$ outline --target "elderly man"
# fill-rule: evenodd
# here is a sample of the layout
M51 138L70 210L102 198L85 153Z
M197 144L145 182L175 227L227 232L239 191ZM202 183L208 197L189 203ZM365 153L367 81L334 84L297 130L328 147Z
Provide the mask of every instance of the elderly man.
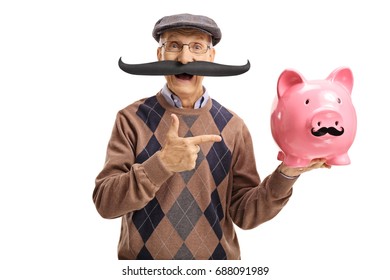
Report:
M285 205L292 193L292 187L301 173L320 167L328 167L323 160L314 160L308 167L290 168L282 163L274 172L261 181L256 168L251 136L243 120L212 98L203 84L203 77L183 73L165 76L166 83L156 95L138 101L119 111L107 149L106 162L103 169L97 176L93 199L99 213L105 218L123 218L118 249L118 259L240 259L240 248L234 225L244 229L251 229L273 218ZM161 18L154 26L153 36L159 43L157 55L159 61L171 60L186 64L195 61L214 62L215 52L214 46L221 40L221 31L212 19L201 15L179 14Z

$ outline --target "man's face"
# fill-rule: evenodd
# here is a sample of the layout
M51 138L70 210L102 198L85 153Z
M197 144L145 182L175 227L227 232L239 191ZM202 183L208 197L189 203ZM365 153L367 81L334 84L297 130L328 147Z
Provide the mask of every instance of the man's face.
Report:
M182 101L184 107L190 107L197 101L203 93L202 81L203 81L204 76L177 75L173 75L165 77L167 81L168 88L178 96ZM195 54L190 51L188 45L184 45L181 52L167 52L164 47L159 47L157 51L158 60L173 60L178 61L184 64L195 61L207 61L214 62L215 49L211 47L205 54ZM194 42L202 43L207 45L211 45L211 39L208 34L194 30L173 30L171 31L167 31L162 34L160 41L162 44L168 41L175 41L187 44Z

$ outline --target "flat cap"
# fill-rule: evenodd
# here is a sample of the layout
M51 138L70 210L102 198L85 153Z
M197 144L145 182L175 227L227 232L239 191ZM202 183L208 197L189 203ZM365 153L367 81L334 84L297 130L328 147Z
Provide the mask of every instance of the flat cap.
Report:
M186 13L182 14L178 14L164 17L157 21L154 27L152 34L156 41L159 42L160 36L163 33L168 30L182 28L192 28L197 29L208 34L212 36L212 42L214 46L220 41L222 36L221 31L217 25L215 21L208 17L201 15L194 15Z

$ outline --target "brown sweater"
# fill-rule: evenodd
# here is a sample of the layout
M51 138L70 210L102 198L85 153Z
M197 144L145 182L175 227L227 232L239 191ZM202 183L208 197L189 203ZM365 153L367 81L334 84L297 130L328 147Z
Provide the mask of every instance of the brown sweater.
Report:
M155 96L138 101L118 112L111 138L108 145L105 166L96 179L96 184L93 194L93 200L100 215L105 218L123 217L118 252L118 259L240 259L240 251L236 233L233 224L245 229L253 228L275 216L287 202L292 193L292 186L296 180L288 179L275 171L261 182L256 167L251 137L242 119L212 99L201 109L180 109L169 105L160 92ZM217 134L222 136L222 142L201 144L195 169L191 171L172 173L165 168L158 155L171 122L171 113L176 113L180 121L179 136L187 137L205 134Z

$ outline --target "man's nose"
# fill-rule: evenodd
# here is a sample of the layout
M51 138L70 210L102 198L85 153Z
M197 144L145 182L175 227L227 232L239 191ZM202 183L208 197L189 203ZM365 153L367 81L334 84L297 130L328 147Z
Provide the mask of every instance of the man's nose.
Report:
M191 53L188 45L184 45L181 51L178 56L177 60L183 64L186 64L194 61L193 54Z

